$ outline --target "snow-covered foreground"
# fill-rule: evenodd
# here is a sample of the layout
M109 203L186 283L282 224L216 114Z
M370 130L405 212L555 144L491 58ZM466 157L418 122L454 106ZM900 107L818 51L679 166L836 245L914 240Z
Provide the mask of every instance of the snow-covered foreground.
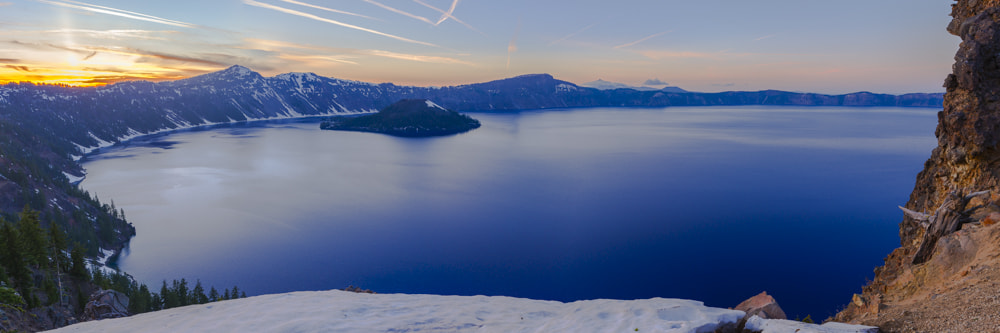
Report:
M735 323L745 315L742 311L707 307L698 301L659 298L640 300L590 300L567 303L506 297L415 295L403 294L363 294L334 290L267 295L171 309L124 318L81 323L59 329L52 332L636 332L712 332L722 324Z

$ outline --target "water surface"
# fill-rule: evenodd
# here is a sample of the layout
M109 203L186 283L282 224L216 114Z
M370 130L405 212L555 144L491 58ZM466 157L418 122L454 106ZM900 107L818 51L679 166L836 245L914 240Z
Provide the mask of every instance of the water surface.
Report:
M906 202L916 175L934 145L935 109L758 107L601 108L470 114L484 125L466 134L435 138L398 138L378 134L319 130L317 121L251 124L181 132L143 139L93 155L85 164L89 174L81 186L122 207L138 231L120 267L155 288L161 280L185 277L223 288L236 284L250 294L342 288L352 284L384 293L486 294L566 301L600 298L626 299L660 297L699 299L711 306L730 307L764 289L776 297L790 316L825 318L851 299L890 250L898 245L897 225L902 215L895 206Z

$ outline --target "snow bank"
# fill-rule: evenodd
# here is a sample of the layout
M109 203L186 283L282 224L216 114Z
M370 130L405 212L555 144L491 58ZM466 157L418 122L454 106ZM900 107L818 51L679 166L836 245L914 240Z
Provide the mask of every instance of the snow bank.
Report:
M855 325L833 322L828 322L821 325L803 323L798 321L774 319L763 319L757 316L750 317L746 324L746 329L763 333L783 333L787 332L804 333L879 333L878 327Z
M711 332L723 324L734 324L745 315L742 311L706 307L699 301L660 298L627 301L617 300L592 300L567 303L506 297L387 294L362 294L334 290L266 295L172 309L124 318L81 323L59 329L52 332L636 332Z

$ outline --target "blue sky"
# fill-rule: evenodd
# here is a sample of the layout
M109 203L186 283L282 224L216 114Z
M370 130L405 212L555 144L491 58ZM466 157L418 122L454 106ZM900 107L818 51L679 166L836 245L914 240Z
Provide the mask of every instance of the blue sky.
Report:
M135 79L159 80L186 77L241 64L267 75L296 71L346 79L425 86L472 83L531 73L547 73L576 84L601 79L635 85L654 79L695 91L753 90L770 89L832 93L870 91L887 93L940 92L960 39L945 32L951 2L924 0L865 0L658 1L434 0L216 0L186 1L60 0L0 1L0 81L27 80L83 84Z

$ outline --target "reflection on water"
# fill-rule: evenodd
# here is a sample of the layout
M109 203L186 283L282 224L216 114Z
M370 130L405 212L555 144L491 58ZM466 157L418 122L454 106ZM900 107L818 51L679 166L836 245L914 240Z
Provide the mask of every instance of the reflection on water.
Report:
M724 308L767 289L791 315L825 317L848 300L897 242L896 227L901 215L894 206L905 202L916 174L934 145L935 110L888 108L707 107L654 109L581 109L512 113L475 113L484 126L466 134L437 138L397 138L371 133L320 131L316 122L260 124L183 132L141 140L96 156L84 165L90 173L81 186L123 207L138 233L120 266L148 284L183 276L217 286L238 285L251 294L341 288L352 284L382 292L503 295L557 300L670 297L698 299Z

